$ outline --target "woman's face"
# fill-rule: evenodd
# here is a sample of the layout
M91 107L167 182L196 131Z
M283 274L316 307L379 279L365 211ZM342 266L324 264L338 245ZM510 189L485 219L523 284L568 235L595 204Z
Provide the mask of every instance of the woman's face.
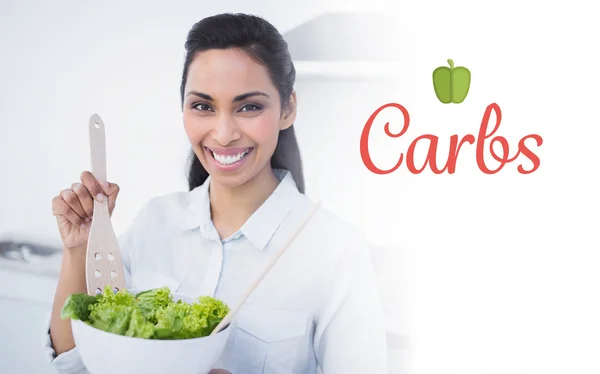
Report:
M268 74L267 68L257 63L243 51L238 49L208 50L197 54L190 65L184 95L183 121L186 133L199 160L215 182L230 187L238 187L253 179L258 175L263 175L270 171L270 159L276 147L279 131L288 127L294 122L295 110L290 113L282 113L280 97Z

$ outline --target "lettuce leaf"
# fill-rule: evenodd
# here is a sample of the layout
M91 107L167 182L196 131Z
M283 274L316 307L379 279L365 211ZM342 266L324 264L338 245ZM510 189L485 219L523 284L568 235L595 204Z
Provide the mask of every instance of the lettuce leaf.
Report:
M135 301L135 296L133 295L125 289L122 289L115 293L110 287L111 286L106 286L101 294L98 304L101 305L107 304L114 305L133 306Z
M155 315L156 311L169 305L172 301L170 289L166 287L139 292L135 297L136 304L143 316L148 320L155 323L157 322Z
M101 295L93 296L86 294L73 294L68 296L63 307L61 311L61 319L65 320L69 318L74 320L78 320L87 321L90 313L90 307L98 302Z
M149 339L154 337L155 333L154 324L146 320L138 309L133 309L130 319L129 327L125 334L126 336L142 338Z
M192 304L192 307L194 311L194 314L201 316L206 316L207 322L207 328L208 332L207 335L211 333L213 330L230 311L227 305L221 301L211 297L206 296L198 297L198 301Z
M92 326L107 332L123 335L128 331L133 311L135 310L133 306L113 304L114 303L106 303L102 304L98 304L93 307L89 319L88 324Z
M116 334L147 339L185 339L201 337L209 335L220 322L229 312L229 308L224 302L208 296L200 297L192 303L188 303L181 301L173 301L171 292L168 287L147 290L134 295L126 290L121 290L115 293L107 286L100 295L94 296L83 294L75 294L68 297L61 312L61 318L80 319L89 325L104 331Z
M202 316L193 313L192 305L179 301L170 304L164 308L157 310L156 315L157 323L155 327L155 331L157 339L181 339L199 337L203 336L204 330L207 326L206 318Z

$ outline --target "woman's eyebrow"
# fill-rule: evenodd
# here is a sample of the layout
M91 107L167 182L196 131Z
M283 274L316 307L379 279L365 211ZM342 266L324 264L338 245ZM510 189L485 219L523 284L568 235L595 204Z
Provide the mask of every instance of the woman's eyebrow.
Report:
M268 98L270 97L265 93L260 91L253 91L240 95L236 96L233 100L233 102L238 102L253 96L264 96Z
M268 98L270 97L265 93L260 91L253 91L251 92L245 93L234 97L233 102L238 102L253 96L264 96ZM195 91L189 91L186 96L190 96L191 95L199 97L204 99L208 101L213 101L214 99L209 95L201 92Z
M196 91L189 91L186 96L196 96L204 99L209 101L213 101L213 99L210 95Z

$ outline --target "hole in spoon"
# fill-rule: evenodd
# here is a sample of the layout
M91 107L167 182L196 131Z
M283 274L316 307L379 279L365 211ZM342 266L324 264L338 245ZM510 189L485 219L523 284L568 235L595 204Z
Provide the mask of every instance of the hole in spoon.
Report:
M100 127L101 126L97 123L94 123L95 128L99 129Z
M113 278L113 279L117 277L117 274L113 269L110 274L111 278Z
M95 270L95 274L96 278L100 278L102 275L100 271L99 270Z
M101 294L101 292L102 292L100 288L96 288L96 295Z
M116 294L119 290L118 287L114 287L113 290Z
M114 257L112 253L109 253L108 256L107 255L109 261L115 260L114 259Z
M102 259L102 257L100 253L96 252L94 255L94 259L98 261Z

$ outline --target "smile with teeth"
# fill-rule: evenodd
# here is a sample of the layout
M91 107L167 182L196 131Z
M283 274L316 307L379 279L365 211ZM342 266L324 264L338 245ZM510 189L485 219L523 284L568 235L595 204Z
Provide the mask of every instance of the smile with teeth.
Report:
M209 149L209 150L214 158L217 162L223 165L231 165L242 160L243 159L251 152L252 148L249 148L242 152L236 155L221 155Z

